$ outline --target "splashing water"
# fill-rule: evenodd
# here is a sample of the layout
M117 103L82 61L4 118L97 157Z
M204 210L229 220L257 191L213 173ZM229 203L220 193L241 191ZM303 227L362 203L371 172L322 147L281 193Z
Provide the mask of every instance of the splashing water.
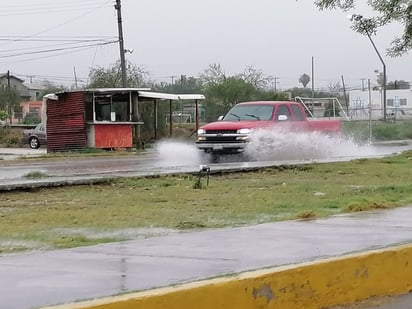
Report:
M279 130L273 130L261 129L253 132L250 138L250 142L247 146L245 153L251 160L267 161L274 160L299 160L322 159L330 159L342 157L358 157L376 155L376 150L370 144L361 145L357 144L350 138L342 136L329 136L321 133L315 132L298 133L294 132L286 132Z
M195 144L189 142L174 140L165 140L161 141L155 145L155 149L159 166L177 166L198 165L202 162L202 154L197 148Z
M264 129L256 130L251 134L250 141L247 146L244 153L249 160L256 161L307 160L349 158L357 158L378 155L377 150L369 144L358 144L351 138L343 136L328 136L324 134L316 132L295 133L272 129L270 130ZM197 149L196 145L190 142L177 140L163 140L155 145L157 165L162 167L185 166L189 166L198 165L210 162L211 156ZM219 162L223 162L244 161L245 157L234 157L229 155L220 157Z

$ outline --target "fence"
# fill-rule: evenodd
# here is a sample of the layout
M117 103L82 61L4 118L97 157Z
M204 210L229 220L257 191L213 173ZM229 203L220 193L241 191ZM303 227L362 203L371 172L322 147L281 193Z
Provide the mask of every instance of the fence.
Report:
M383 108L373 108L363 107L361 108L350 108L348 111L348 115L350 120L384 120L384 112ZM412 108L398 107L387 107L386 112L386 120L389 122L393 122L405 120L412 119Z

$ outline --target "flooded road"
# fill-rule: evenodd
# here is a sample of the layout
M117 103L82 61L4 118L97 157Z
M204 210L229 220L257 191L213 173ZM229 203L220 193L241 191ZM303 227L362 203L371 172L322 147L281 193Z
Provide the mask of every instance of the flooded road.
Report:
M197 150L195 145L182 142L169 140L158 143L155 147L141 154L131 154L126 155L82 158L72 157L49 159L29 160L12 160L18 158L42 156L46 153L44 149L36 150L21 148L0 148L0 181L15 180L21 179L32 173L40 173L44 176L54 177L93 176L133 176L176 173L197 172L200 165L208 164L212 169L242 169L262 167L283 164L301 164L315 162L324 162L345 161L360 158L369 158L386 156L412 149L412 144L407 141L401 141L367 145L358 145L350 141L325 139L319 141L307 138L305 143L294 140L288 141L283 139L278 146L267 146L258 153L247 149L248 160L241 156L226 156L221 158L220 163L211 164L209 156Z

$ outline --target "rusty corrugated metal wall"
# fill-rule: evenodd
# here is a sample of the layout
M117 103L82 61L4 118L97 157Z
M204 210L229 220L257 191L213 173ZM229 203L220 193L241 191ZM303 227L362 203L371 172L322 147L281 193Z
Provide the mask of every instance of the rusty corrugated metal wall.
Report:
M47 148L48 152L67 151L84 149L86 146L86 135L84 113L84 92L73 92L69 93L63 93L58 95L58 100L47 100L47 124L46 128L47 132Z

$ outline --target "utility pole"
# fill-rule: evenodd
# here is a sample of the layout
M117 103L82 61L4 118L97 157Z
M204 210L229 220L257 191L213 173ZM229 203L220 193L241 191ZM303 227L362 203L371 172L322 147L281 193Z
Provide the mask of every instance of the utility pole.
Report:
M7 88L8 106L9 122L10 126L12 123L12 111L11 94L11 85L10 76L10 72L8 69L7 74Z
M274 92L276 95L277 91L277 85L279 78L280 77L273 77L274 81Z
M121 0L116 0L116 4L114 6L117 11L118 31L119 40L120 56L121 65L122 87L125 88L127 87L126 66L125 59L124 41L123 36L122 22L121 9Z
M30 75L26 76L30 79L30 83L31 85L33 81L33 77L35 77L35 75Z
M383 67L383 82L382 86L383 96L383 118L386 123L387 119L387 115L386 111L387 109L386 94L387 86L386 65L374 42L372 39L370 32L368 28L363 21L363 17L362 15L352 14L354 15L348 16L352 22L354 20L358 22L359 22L367 36L375 51Z
M342 74L341 76L343 89L345 102L346 107L347 111L347 115L349 115L349 105L347 101L346 87L345 86L344 77Z
M78 84L76 70L75 66L73 67L74 73L75 85L75 89L78 89Z
M362 87L362 91L365 91L364 82L366 79L367 78L361 78Z
M314 100L313 102L314 94L314 58L312 55L311 76L312 74L311 80L312 84L311 82L312 88L312 113L314 113Z
M171 81L172 86L174 83L174 79L178 77L179 76L176 76L172 75L171 77L170 75Z
M371 86L370 79L368 79L368 92L369 110L369 143L373 142L372 141L372 105L371 90Z

